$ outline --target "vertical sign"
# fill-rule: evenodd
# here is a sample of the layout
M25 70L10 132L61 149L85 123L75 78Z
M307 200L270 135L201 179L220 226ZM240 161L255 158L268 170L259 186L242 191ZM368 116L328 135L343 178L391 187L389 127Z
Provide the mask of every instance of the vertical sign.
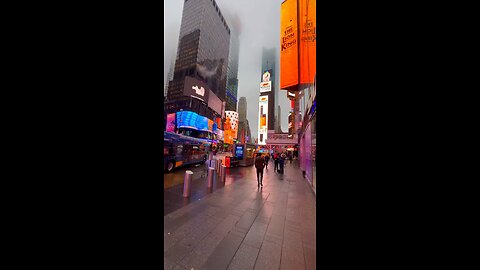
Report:
M224 138L224 142L228 144L234 144L233 139L237 138L238 126L238 113L234 111L225 111L226 116Z
M316 73L316 0L299 0L299 10L300 16L299 20L300 36L300 84L310 84L314 82L314 78Z
M280 46L280 89L284 89L293 86L298 85L299 81L298 74L298 34L297 11L297 0L286 0L281 5Z
M258 144L261 145L265 145L266 143L267 136L268 112L268 96L264 95L266 96L260 96L259 99L259 112L258 139Z
M170 113L172 114L167 114L167 120L166 131L169 132L174 132L175 128L175 113Z

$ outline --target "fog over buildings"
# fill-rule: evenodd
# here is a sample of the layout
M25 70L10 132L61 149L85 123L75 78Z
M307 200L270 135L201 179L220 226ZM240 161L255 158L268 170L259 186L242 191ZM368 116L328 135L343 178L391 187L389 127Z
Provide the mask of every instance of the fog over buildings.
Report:
M276 48L276 82L279 81L279 74L280 24L280 6L283 0L271 0L267 1L247 0L238 1L224 0L215 0L219 7L228 25L235 30L239 40L238 73L238 88L236 98L245 97L248 104L247 116L252 136L256 138L258 126L258 116L259 78L262 71L262 48ZM164 85L168 83L167 79L171 64L176 58L184 0L164 0ZM281 128L284 132L289 129L287 122L290 104L286 96L286 91L280 90L276 87L275 97L277 106L282 107L281 114Z

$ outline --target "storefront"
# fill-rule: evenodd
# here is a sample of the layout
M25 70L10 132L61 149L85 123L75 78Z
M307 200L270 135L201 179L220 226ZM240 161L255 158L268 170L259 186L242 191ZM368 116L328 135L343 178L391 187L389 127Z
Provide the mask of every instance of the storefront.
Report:
M300 167L307 182L312 186L312 190L316 193L316 189L317 185L316 180L317 176L316 157L316 108L315 85L310 87L304 88L299 96L300 100L299 111L302 117L301 123L299 129L299 139L300 147L299 151Z

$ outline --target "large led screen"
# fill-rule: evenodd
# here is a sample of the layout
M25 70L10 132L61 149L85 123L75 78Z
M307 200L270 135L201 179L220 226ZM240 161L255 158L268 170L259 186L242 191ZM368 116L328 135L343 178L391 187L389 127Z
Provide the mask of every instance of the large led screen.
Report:
M198 129L196 125L197 121L198 114L195 113L190 111L182 111L176 113L177 123L177 128L189 128L197 130Z
M166 129L167 132L174 132L175 128L175 113L170 113L172 114L167 114L167 118Z

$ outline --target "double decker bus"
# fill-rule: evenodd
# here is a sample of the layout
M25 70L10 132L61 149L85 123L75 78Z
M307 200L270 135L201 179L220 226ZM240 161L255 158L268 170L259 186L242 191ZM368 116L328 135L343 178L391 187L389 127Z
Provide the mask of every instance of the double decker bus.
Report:
M205 140L200 139L179 134L164 131L164 172L170 172L176 168L188 165L196 164L200 164L204 163L207 159L207 150L210 144Z

